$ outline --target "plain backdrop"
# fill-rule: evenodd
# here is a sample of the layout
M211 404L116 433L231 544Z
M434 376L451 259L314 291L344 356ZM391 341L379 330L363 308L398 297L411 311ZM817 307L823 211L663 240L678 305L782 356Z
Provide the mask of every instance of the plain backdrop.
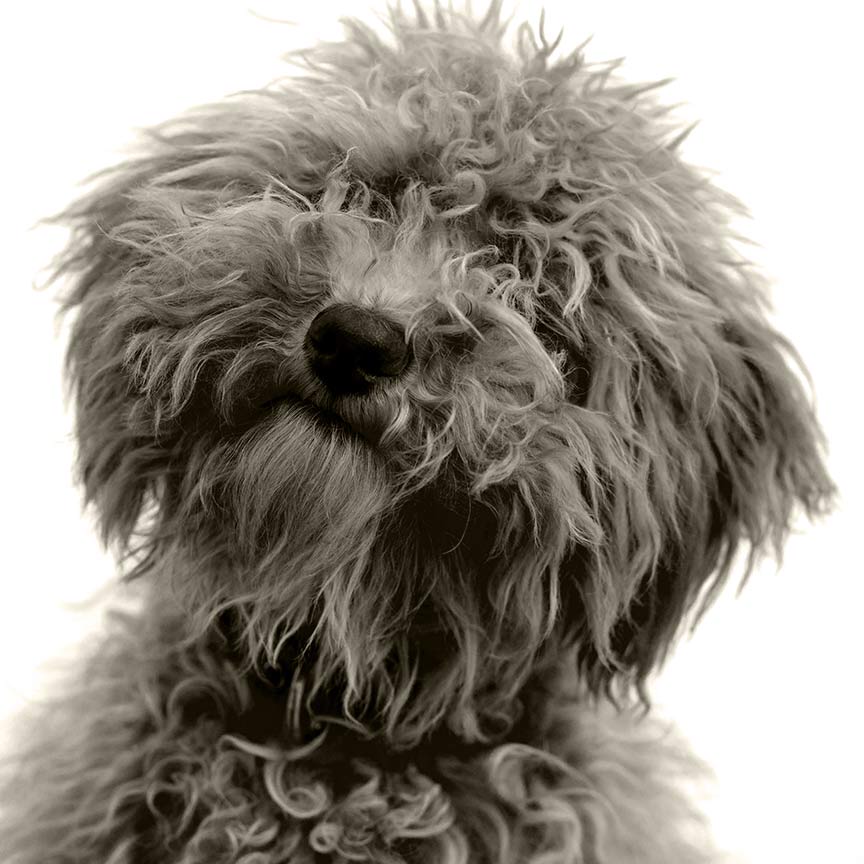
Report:
M784 864L864 862L864 841L859 826L864 800L861 616L864 575L859 548L864 504L860 438L862 277L862 164L859 45L851 2L807 4L731 0L721 3L657 2L547 2L547 33L565 25L565 49L593 34L588 59L628 58L622 73L632 79L678 78L666 90L684 120L703 118L683 149L690 161L720 169L719 182L748 203L754 219L745 230L759 245L751 253L773 280L777 324L794 340L810 367L830 445L830 468L843 493L837 513L816 526L803 525L788 545L782 570L769 562L757 571L739 598L729 589L692 638L684 640L653 688L658 702L715 770L720 783L709 808L719 840L741 863ZM84 602L112 577L113 565L99 546L72 482L73 449L61 388L62 333L51 297L31 287L64 238L60 229L30 227L74 198L76 181L118 158L138 128L238 89L260 86L285 71L278 58L285 50L339 34L338 17L347 13L366 16L366 2L182 2L27 3L5 8L3 22L2 270L9 307L1 318L3 593L0 633L0 717L8 716L25 699L39 698L40 663L66 654L97 625L97 612ZM524 0L516 17L537 22L541 5Z

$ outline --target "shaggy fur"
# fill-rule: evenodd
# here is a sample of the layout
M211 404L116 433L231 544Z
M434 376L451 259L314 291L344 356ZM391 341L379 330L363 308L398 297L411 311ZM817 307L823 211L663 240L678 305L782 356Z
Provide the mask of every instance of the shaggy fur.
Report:
M303 75L193 111L150 132L140 156L101 175L88 196L62 214L73 235L56 271L72 285L65 303L75 314L67 366L77 408L80 478L105 534L122 552L141 600L135 612L116 615L106 636L56 701L33 720L5 785L2 860L19 864L372 861L441 864L668 864L714 860L685 788L698 770L692 760L637 710L648 674L659 665L689 613L704 610L740 551L779 550L796 506L816 515L830 499L819 433L790 348L766 321L762 283L736 250L728 223L739 206L676 154L683 135L653 99L654 87L620 84L611 65L588 65L579 50L554 60L556 46L522 26L515 55L501 48L506 25L495 1L480 21L444 10L391 13L388 38L349 20L346 40L299 54ZM398 334L393 368L346 389L310 360L310 324L327 308Z

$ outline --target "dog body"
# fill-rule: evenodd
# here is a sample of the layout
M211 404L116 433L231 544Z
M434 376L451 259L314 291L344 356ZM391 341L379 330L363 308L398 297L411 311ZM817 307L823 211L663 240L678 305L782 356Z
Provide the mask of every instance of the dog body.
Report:
M521 27L515 56L500 49L505 27L496 2L477 23L451 12L392 14L390 42L352 21L346 40L304 53L305 75L188 114L153 131L142 156L102 175L89 196L63 214L74 235L57 271L73 281L66 305L76 310L68 364L76 399L81 481L109 539L126 553L139 607L112 619L108 634L62 697L38 718L38 730L5 787L7 857L16 862L533 862L686 862L715 860L683 789L699 774L695 762L632 705L692 609L704 608L728 572L738 548L780 547L796 505L817 514L831 497L813 413L788 361L795 356L764 318L761 283L729 243L733 202L676 154L681 138L649 88L618 83L610 66L589 67L578 52L553 62L554 46Z
M467 739L442 724L415 744L397 747L343 712L339 693L316 700L314 715L304 705L308 682L298 661L289 681L244 674L222 642L189 642L169 619L116 614L108 634L69 696L37 731L41 756L34 753L10 803L18 819L14 860L159 862L310 861L537 861L692 862L713 860L702 818L682 793L700 769L661 728L603 703L589 708L575 688L546 675L530 678L520 695L521 717L492 740Z

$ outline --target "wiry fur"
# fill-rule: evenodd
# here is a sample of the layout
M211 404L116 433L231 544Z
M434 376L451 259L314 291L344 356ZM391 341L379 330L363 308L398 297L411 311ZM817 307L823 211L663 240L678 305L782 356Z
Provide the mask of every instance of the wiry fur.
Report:
M555 61L553 44L521 27L516 56L501 49L505 25L496 2L478 23L451 12L392 14L389 40L351 20L347 39L300 55L306 74L199 109L152 131L141 156L103 174L87 197L63 214L74 234L57 272L73 280L67 303L76 313L67 366L76 399L81 477L86 495L144 588L141 613L113 630L78 681L40 723L46 727L9 784L5 856L16 862L424 861L429 862L685 862L709 860L712 855L677 785L694 767L625 705L661 660L689 611L705 605L724 580L739 548L779 550L797 504L813 516L831 497L811 407L794 371L795 354L765 319L762 283L733 246L728 220L739 206L676 155L681 136L648 87L618 83L612 65L586 65L579 50ZM414 360L403 378L361 396L329 394L307 366L302 340L314 315L335 301L372 308L404 326Z

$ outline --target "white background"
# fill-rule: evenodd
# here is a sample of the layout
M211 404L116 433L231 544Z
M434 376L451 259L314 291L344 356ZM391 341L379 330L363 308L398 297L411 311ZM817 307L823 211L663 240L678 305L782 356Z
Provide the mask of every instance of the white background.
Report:
M830 467L843 495L836 515L790 540L783 568L761 567L738 600L728 591L694 637L681 646L654 688L659 701L716 771L720 789L710 809L720 841L743 862L776 864L864 862L864 779L861 622L864 574L859 549L864 503L860 434L862 323L862 216L864 157L859 120L861 82L858 27L852 19L852 2L643 2L547 3L547 33L566 24L565 47L573 47L593 32L589 60L628 56L623 74L634 79L679 78L667 89L670 101L685 101L682 117L704 119L684 147L691 161L721 169L720 182L748 203L754 218L748 234L762 245L752 253L775 281L776 321L799 347L812 373L831 447ZM27 229L72 199L76 181L115 159L135 127L155 123L195 103L265 83L280 73L279 55L288 48L338 34L338 16L361 13L367 4L318 0L305 4L261 2L253 7L261 15L297 21L296 26L262 21L241 2L159 2L27 3L3 13L4 130L2 134L2 269L8 306L0 340L4 594L0 624L0 717L38 692L37 664L64 653L93 626L95 612L74 608L112 577L112 565L99 548L70 480L73 452L61 398L61 343L50 296L30 288L63 239L58 229ZM525 1L518 16L536 22L540 5Z

